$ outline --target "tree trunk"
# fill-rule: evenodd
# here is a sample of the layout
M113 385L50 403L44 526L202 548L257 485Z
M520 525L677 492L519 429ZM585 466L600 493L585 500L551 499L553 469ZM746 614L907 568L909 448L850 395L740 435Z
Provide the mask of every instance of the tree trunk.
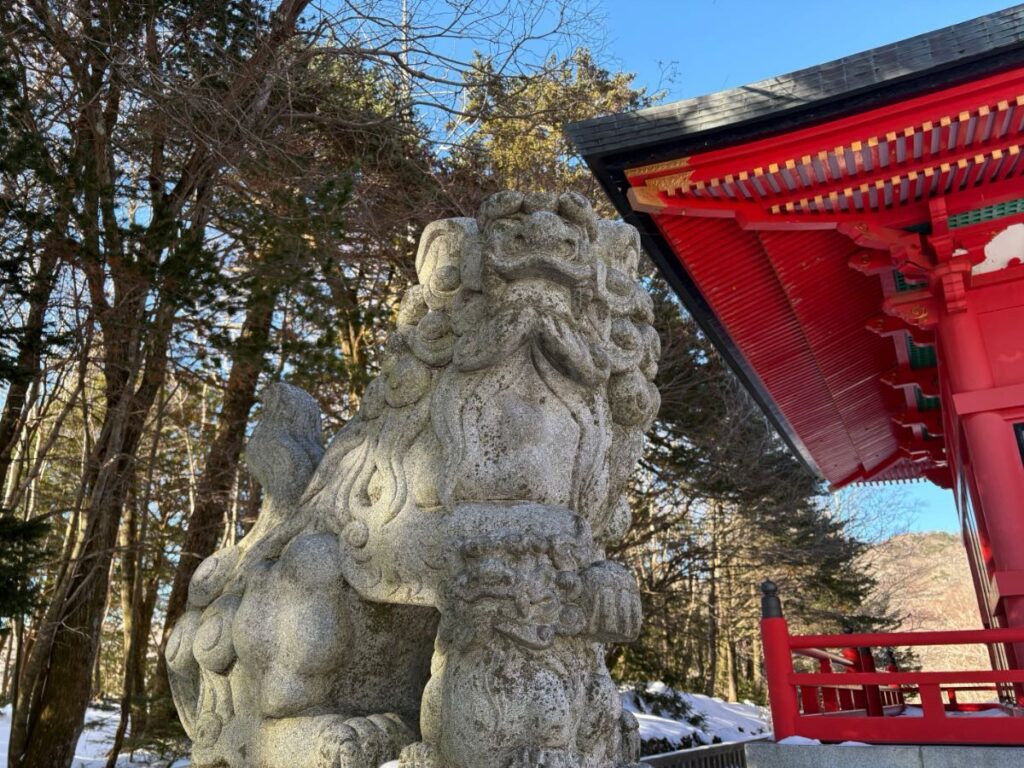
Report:
M136 610L138 605L136 585L140 578L138 571L139 532L137 522L137 497L126 505L125 516L121 531L121 570L120 597L122 617L123 668L119 718L108 758L107 768L114 768L123 745L129 719L131 704L135 694L133 687L136 679L135 669L137 634Z
M751 640L751 683L755 690L759 692L763 691L763 668L762 645L759 633Z
M153 605L148 604L150 589L143 590L143 564L156 462L163 432L163 421L166 410L166 390L163 390L150 442L145 482L141 496L136 492L127 508L124 532L121 596L123 623L124 663L119 720L108 759L107 768L115 768L130 721L133 735L137 736L143 732L147 717L142 696L145 690L145 657ZM152 572L157 575L160 569L154 568ZM149 581L156 581L155 574Z
M703 685L705 695L714 696L718 669L718 625L716 587L714 575L712 574L710 579L708 613L708 625L706 639L706 662Z
M8 689L10 678L10 673L12 658L11 652L12 648L12 633L8 631L8 633L2 635L2 640L0 640L0 656L4 657L3 664L4 668L2 678L0 681L0 701L5 703L8 697Z
M161 728L175 716L168 680L164 653L171 631L185 609L190 581L200 563L214 552L222 537L240 460L249 414L256 400L256 391L266 352L269 346L270 327L277 296L275 291L253 294L233 356L233 361L225 392L216 435L206 456L204 471L197 487L195 509L189 521L185 540L173 579L151 692L152 706L151 719L154 728Z
M158 550L154 561L151 565L152 576L147 580L136 620L139 640L134 649L136 655L135 666L135 680L133 686L135 695L130 716L130 732L133 737L138 737L145 733L148 723L148 708L145 696L147 659L153 618L157 602L160 583L159 575L163 566L162 552Z
M728 687L727 692L729 701L738 701L738 669L736 655L736 643L730 638L725 645L727 670L728 676Z
M135 458L147 417L166 374L167 352L175 310L169 303L158 306L153 324L145 323L144 292L137 284L132 292L136 300L125 299L101 320L104 333L104 362L107 408L99 441L83 484L89 489L85 531L76 557L55 592L60 601L54 607L55 628L51 626L52 642L35 642L29 664L34 674L25 676L19 696L19 719L12 726L11 742L12 768L58 768L70 765L92 691L92 678L106 605L110 568L127 491L134 471ZM140 365L145 347L145 366Z
M57 270L57 249L53 247L43 247L39 264L28 293L29 309L22 336L19 340L15 371L10 380L0 418L0 499L4 499L14 449L24 425L24 409L27 394L33 381L39 376L47 309Z
M718 509L713 505L711 512L711 533L708 584L708 626L706 639L707 647L707 663L704 680L704 693L709 696L714 696L718 669L719 622L718 587L718 534Z
M103 485L90 510L92 521L87 530L80 560L72 572L67 610L55 633L43 679L35 684L41 686L37 702L30 708L28 733L18 768L56 768L70 764L92 689L92 678L105 606L110 563L117 533L116 519L120 514L120 501L123 496L123 477L129 470L130 460L122 453L122 458L115 460L116 470L105 473Z

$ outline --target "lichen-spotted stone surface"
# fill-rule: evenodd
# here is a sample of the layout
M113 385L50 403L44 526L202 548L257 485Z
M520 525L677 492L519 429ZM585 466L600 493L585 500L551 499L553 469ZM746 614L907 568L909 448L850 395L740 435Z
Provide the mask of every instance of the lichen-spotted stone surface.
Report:
M404 768L620 768L636 762L639 744L635 720L622 709L604 663L603 643L634 640L641 622L638 588L628 570L604 558L605 547L623 537L630 523L624 488L660 401L653 382L660 350L649 298L638 283L639 235L628 225L599 220L581 196L503 192L486 200L476 218L437 221L423 232L416 263L418 281L404 295L381 375L366 390L359 413L324 450L317 406L307 394L286 384L270 385L263 395L264 414L247 447L248 467L263 485L265 502L256 526L237 546L219 551L202 563L190 587L189 606L168 643L168 661L176 705L194 745L193 763L200 768L372 768L397 757Z

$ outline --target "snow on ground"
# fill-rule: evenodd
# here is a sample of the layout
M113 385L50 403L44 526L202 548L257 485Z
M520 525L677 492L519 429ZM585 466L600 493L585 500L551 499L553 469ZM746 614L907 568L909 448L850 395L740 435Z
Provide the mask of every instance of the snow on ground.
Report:
M106 756L114 737L120 713L116 710L88 708L86 716L85 726L76 748L72 768L103 768L106 763ZM118 768L129 768L129 766L149 766L153 768L185 768L191 764L188 759L169 761L139 750L133 759L127 755L123 755L117 762ZM7 756L11 725L11 706L0 707L0 768L7 768Z
M977 711L949 711L945 712L945 716L949 718L957 717L964 718L1010 717L1012 715L1008 711L997 708ZM899 716L917 718L923 717L923 711L920 706L908 705Z
M646 742L664 741L668 750L721 742L743 741L770 733L767 711L751 703L732 703L698 694L677 692L660 683L650 683L644 690L624 689L621 695L624 708L634 713L640 724L641 739ZM103 768L118 723L118 711L113 709L88 708L85 727L78 743L72 768ZM132 758L124 754L118 761L119 768L146 766L153 768L187 768L191 762L186 759L168 760L140 751ZM7 749L11 725L9 705L0 709L0 768L7 768ZM397 768L397 761L391 761L380 768Z
M778 741L778 744L791 746L795 745L800 746L819 746L823 743L819 740L800 736L791 736ZM852 741L846 741L838 744L838 746L847 747L867 747L871 745L862 742Z
M634 713L639 722L641 739L645 742L664 740L673 749L712 743L744 741L770 734L767 710L750 702L737 703L703 695L676 691L659 682L648 684L645 690L623 689L621 695L624 708Z

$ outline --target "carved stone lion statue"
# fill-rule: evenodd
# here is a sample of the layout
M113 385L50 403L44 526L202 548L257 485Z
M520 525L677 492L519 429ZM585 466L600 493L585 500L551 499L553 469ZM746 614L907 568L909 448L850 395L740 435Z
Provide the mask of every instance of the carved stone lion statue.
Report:
M257 525L238 545L217 552L201 564L190 586L188 610L176 626L167 649L172 689L199 768L374 768L397 757L404 768L622 768L636 762L639 745L636 720L622 709L604 663L603 643L634 640L640 629L639 589L626 569L605 559L605 547L623 537L631 521L623 490L660 401L653 380L660 351L649 298L637 281L639 236L629 225L599 220L581 196L503 192L487 199L476 218L437 221L424 231L415 264L419 283L405 291L380 375L367 387L359 412L325 450L321 442L319 409L308 394L286 384L270 385L263 395L264 414L247 447L248 466L264 487L265 499Z

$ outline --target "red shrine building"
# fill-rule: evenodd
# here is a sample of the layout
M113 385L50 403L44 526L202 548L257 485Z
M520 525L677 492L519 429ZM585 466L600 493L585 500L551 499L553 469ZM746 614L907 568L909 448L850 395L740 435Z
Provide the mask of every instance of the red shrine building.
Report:
M647 252L796 453L835 489L852 483L924 479L954 492L985 629L1011 629L988 646L1006 701L1024 681L1024 397L1024 8L1018 7L800 71L712 95L570 125L570 136L624 218L640 229Z

